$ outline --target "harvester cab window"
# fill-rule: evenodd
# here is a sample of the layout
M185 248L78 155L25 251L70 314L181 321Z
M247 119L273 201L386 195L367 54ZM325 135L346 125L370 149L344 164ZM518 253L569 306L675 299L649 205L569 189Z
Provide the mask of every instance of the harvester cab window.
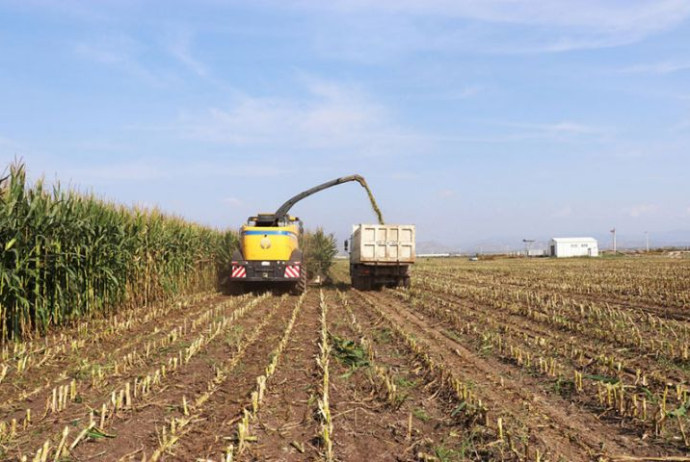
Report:
M272 215L258 215L260 216L248 217L248 225L250 226L261 227L274 226L274 219Z

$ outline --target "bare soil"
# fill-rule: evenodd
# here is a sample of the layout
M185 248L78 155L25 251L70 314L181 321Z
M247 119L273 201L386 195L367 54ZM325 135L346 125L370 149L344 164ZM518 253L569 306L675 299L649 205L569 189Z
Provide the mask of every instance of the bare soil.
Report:
M322 373L315 359L320 355L321 323L320 291L328 308L326 322L331 350L329 387L333 450L336 461L472 461L611 462L627 460L687 460L689 421L682 411L683 394L690 381L690 362L666 360L663 354L583 330L559 328L549 323L556 318L527 318L501 300L479 302L413 279L416 292L394 291L362 292L351 289L338 268L337 286L310 287L300 306L298 296L256 295L241 297L209 295L163 310L160 318L138 320L134 309L129 324L95 320L87 331L71 327L44 340L45 352L36 339L27 353L31 367L22 373L15 369L17 358L7 359L8 373L0 384L0 460L33 460L42 447L50 448L44 460L79 461L225 461L231 452L233 461L321 461L326 456L317 402L321 398ZM669 394L668 408L656 430L653 420L616 414L610 406L602 406L592 381L605 372L601 356L616 357L615 379L637 384L642 370L650 377L644 388L650 395L650 406L658 404L658 396ZM629 311L643 332L666 328L644 312L685 324L690 318L677 303L666 311L663 305L621 297L567 293L558 295L584 301L590 299ZM151 375L174 358L184 358L177 368L168 370L152 388L101 421L100 411L127 385ZM541 373L491 346L489 334L536 357L547 354L559 361L561 377ZM449 287L499 287L493 277L440 270L438 266L417 271L419 276L435 275ZM74 379L78 394L61 411L45 412L55 387L69 385ZM264 398L254 413L252 397L282 338L287 341L267 382ZM577 373L590 374L584 390L561 389L572 384L561 379ZM68 449L59 458L55 452L65 428L69 428ZM659 351L681 338L681 333L658 339ZM503 290L527 290L516 277ZM248 438L239 437L242 420L249 422ZM289 329L292 312L299 307L293 329ZM567 353L577 348L583 352L577 359ZM637 385L624 388L625 394L637 391ZM529 307L550 314L546 307Z

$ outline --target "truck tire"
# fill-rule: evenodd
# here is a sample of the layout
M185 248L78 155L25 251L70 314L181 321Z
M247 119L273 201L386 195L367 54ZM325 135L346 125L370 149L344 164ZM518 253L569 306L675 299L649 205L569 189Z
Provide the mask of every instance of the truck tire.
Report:
M357 279L359 279L358 290L364 291L368 291L372 290L373 286L373 277L367 276L361 276Z
M298 281L291 290L292 295L301 295L306 292L307 288L307 272L306 268L303 264L300 270L300 277Z
M371 291L374 285L373 282L373 277L365 276L357 276L352 278L352 285L356 290L365 291Z

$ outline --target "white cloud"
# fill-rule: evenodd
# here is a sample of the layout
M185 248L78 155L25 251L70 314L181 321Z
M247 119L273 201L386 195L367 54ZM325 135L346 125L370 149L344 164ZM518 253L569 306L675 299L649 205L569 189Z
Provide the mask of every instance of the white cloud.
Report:
M662 62L650 64L642 64L623 68L619 70L620 73L639 74L650 74L663 75L690 70L690 61L686 61L682 62L678 61L665 61L667 62Z
M656 205L650 204L638 204L627 208L625 212L632 218L638 218L644 215L647 215L654 212L657 208Z
M167 42L167 48L170 54L191 71L198 76L205 78L209 76L209 72L207 66L194 56L192 49L192 44L193 34L187 29L183 29L177 31L169 36Z
M275 150L330 150L349 151L353 157L359 156L384 155L394 152L408 152L421 141L421 137L397 125L386 108L355 88L328 82L311 79L306 82L307 96L303 98L257 97L246 95L235 98L234 104L227 108L213 107L202 113L180 115L176 128L184 138L219 144L250 148L269 148Z
M455 190L450 189L447 189L439 191L438 196L442 198L447 198L455 196L456 192Z

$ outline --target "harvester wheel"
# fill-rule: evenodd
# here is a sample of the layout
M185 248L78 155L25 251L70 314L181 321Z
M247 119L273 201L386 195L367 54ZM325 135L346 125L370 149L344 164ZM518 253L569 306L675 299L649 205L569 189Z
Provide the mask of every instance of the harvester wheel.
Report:
M232 281L227 283L225 293L228 295L232 295L237 296L245 294L245 287L243 282L236 281Z
M306 266L302 265L300 274L300 278L291 291L295 295L300 295L307 291L307 273Z

